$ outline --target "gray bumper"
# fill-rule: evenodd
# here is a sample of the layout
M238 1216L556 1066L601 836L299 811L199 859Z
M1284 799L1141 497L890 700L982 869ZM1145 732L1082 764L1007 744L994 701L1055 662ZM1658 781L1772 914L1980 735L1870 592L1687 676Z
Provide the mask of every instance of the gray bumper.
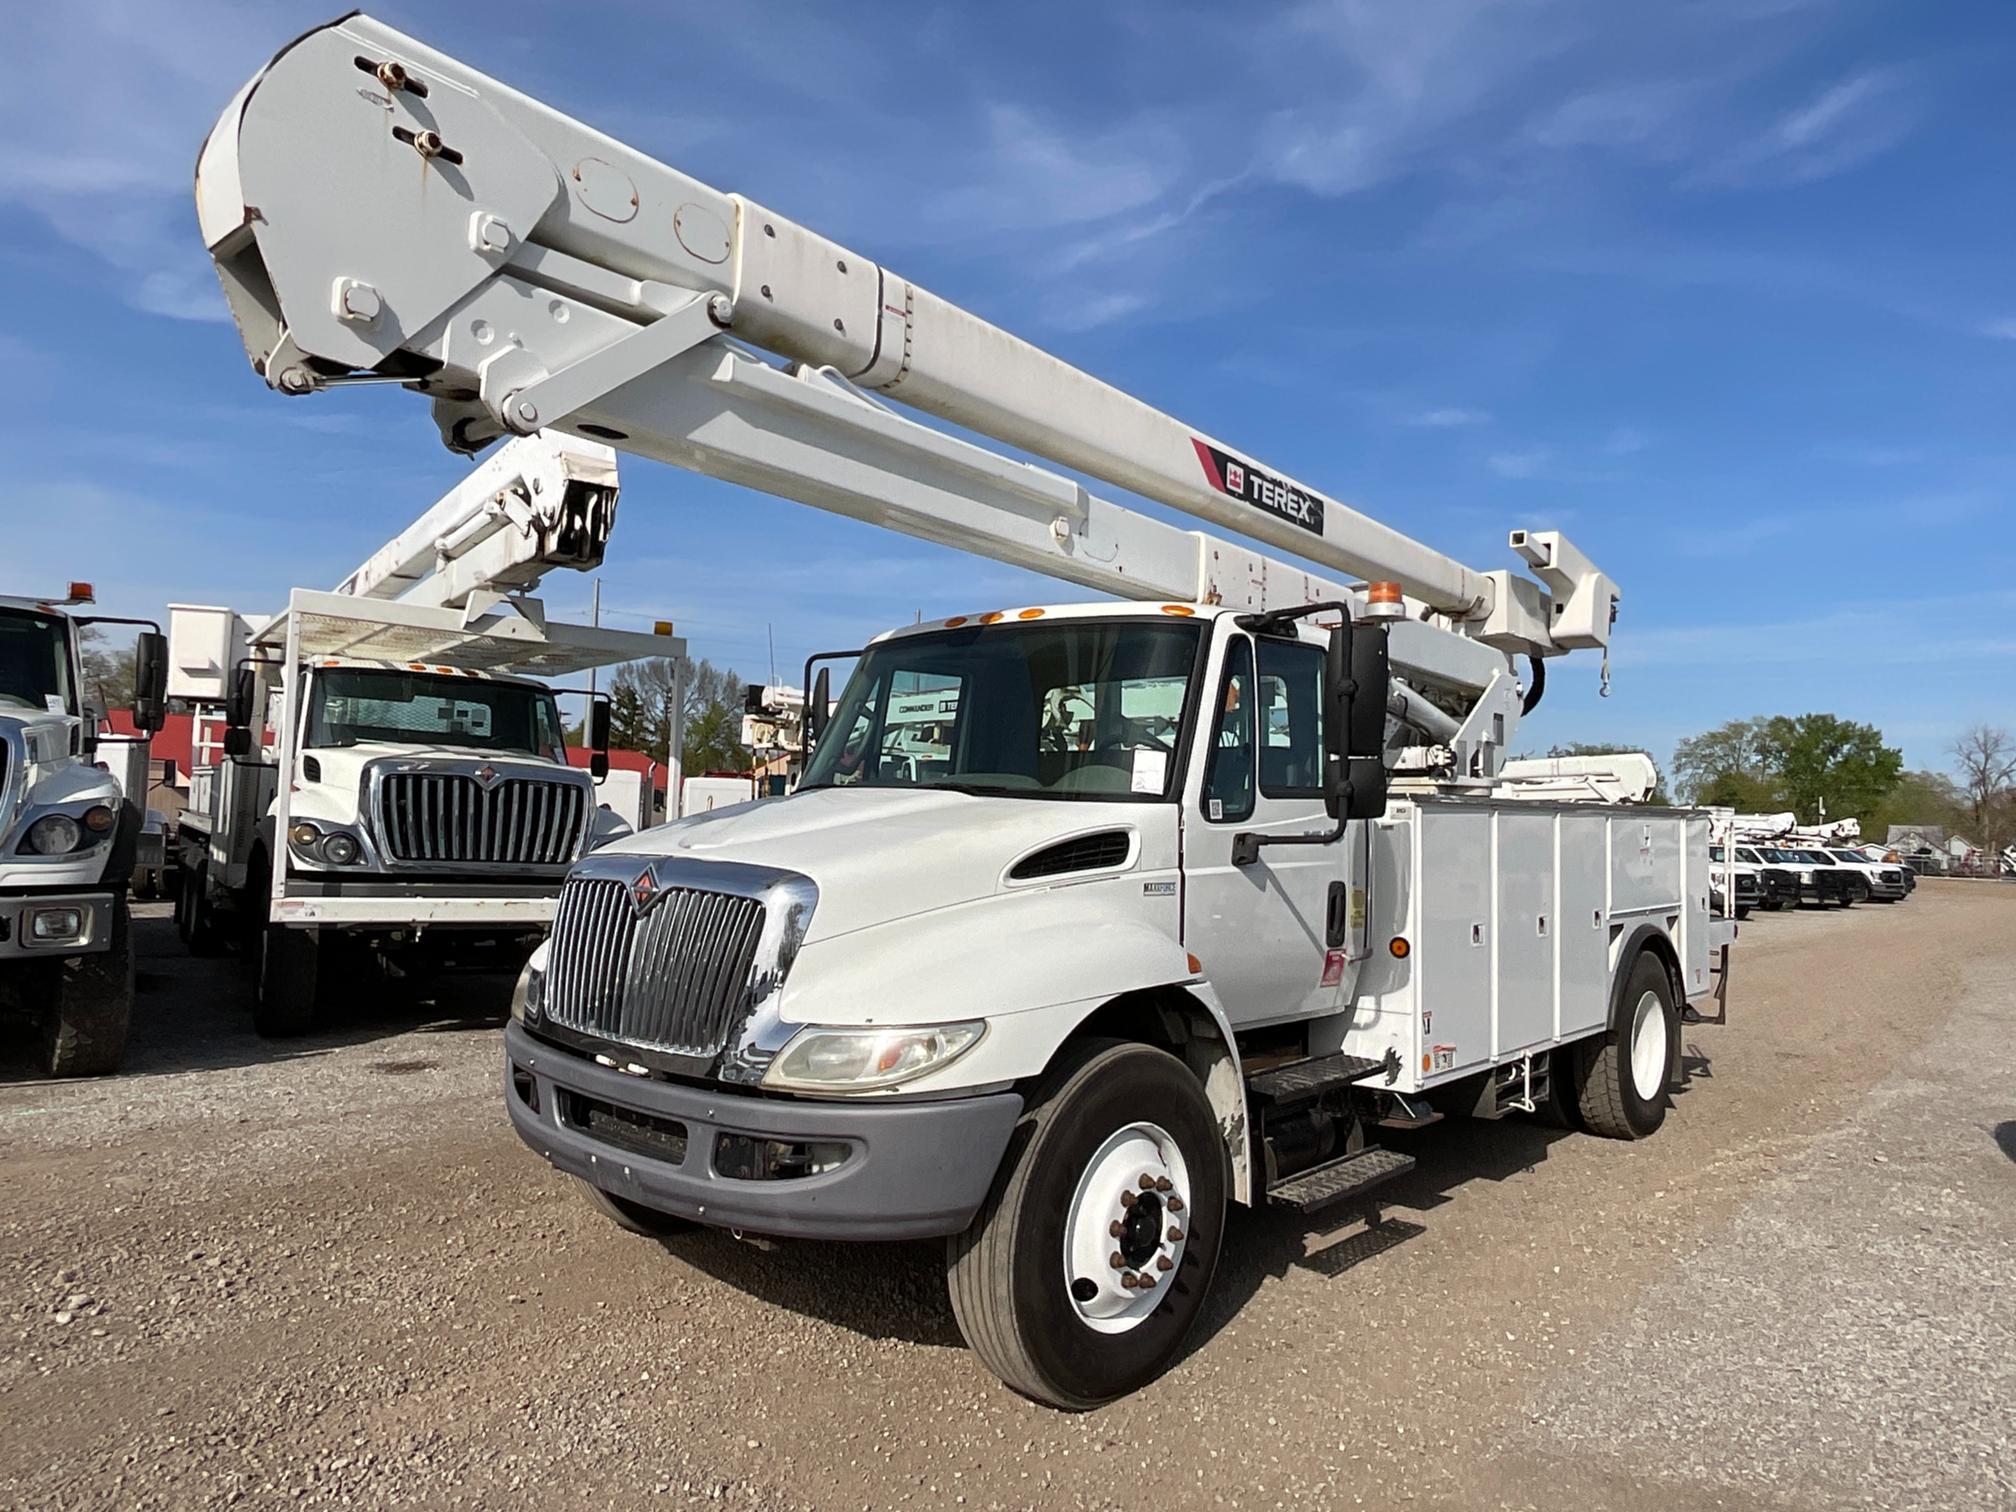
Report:
M632 1077L539 1041L514 1022L507 1027L505 1093L511 1119L521 1138L558 1168L624 1198L716 1227L787 1237L880 1240L938 1237L965 1229L987 1194L1023 1105L1019 1094L1000 1093L939 1101L848 1103L772 1099L724 1089L693 1087ZM750 1180L721 1175L714 1166L718 1134L800 1143L845 1143L850 1153L837 1169L793 1179ZM570 1095L684 1126L684 1156L660 1159L608 1142L579 1127Z
M110 949L114 895L102 892L42 893L0 897L0 959L64 959L103 952ZM33 940L32 916L44 909L79 910L83 915L83 936L45 944Z

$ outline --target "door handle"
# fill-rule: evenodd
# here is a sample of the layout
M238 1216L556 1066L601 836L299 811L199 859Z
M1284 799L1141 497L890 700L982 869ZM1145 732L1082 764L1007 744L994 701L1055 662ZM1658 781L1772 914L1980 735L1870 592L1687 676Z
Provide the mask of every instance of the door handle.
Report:
M1343 947L1347 942L1348 918L1348 887L1344 881L1339 880L1330 882L1328 889L1326 912L1326 943L1329 948Z

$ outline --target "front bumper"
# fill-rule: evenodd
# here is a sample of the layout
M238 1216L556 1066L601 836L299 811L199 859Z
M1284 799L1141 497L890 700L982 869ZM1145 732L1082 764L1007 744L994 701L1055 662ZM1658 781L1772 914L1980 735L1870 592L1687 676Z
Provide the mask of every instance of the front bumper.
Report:
M62 959L104 952L110 948L114 899L110 892L50 893L0 896L0 960L23 959ZM81 916L79 933L45 943L34 940L33 918L45 909L66 913L74 910Z
M522 928L543 930L552 924L562 880L559 876L521 881L392 878L371 873L342 876L291 870L285 882L285 895L274 905L274 918L295 925Z
M698 1087L626 1075L536 1039L515 1022L506 1028L505 1097L519 1137L555 1166L620 1197L716 1227L787 1237L863 1240L933 1238L964 1230L986 1196L1024 1103L1018 1094L1006 1092L951 1099L838 1102L774 1099L719 1087ZM847 1146L848 1156L836 1169L796 1178L746 1179L721 1174L716 1159L721 1136ZM607 1140L581 1127L582 1101L644 1117L666 1124L683 1128L684 1149L655 1154Z

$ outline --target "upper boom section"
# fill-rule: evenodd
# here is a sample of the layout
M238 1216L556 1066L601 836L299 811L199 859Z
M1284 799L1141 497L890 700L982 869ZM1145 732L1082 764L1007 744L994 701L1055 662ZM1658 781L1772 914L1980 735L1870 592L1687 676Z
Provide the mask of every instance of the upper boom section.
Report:
M1279 473L746 198L712 189L364 16L352 16L301 37L237 94L205 146L196 175L199 216L253 363L273 386L298 393L364 369L433 393L451 443L467 446L585 415L597 397L639 386L697 339L727 327L751 344L1336 570L1400 583L1414 597L1498 644L1604 645L1616 589L1577 555L1549 566L1582 574L1550 607L1530 580L1476 571Z

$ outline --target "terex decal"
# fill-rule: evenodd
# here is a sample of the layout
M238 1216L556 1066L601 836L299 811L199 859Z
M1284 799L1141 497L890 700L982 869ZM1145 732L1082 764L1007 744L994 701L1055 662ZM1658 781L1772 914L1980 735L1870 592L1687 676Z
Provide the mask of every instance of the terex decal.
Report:
M1324 500L1194 437L1192 441L1211 487L1221 492L1319 535L1324 529Z

